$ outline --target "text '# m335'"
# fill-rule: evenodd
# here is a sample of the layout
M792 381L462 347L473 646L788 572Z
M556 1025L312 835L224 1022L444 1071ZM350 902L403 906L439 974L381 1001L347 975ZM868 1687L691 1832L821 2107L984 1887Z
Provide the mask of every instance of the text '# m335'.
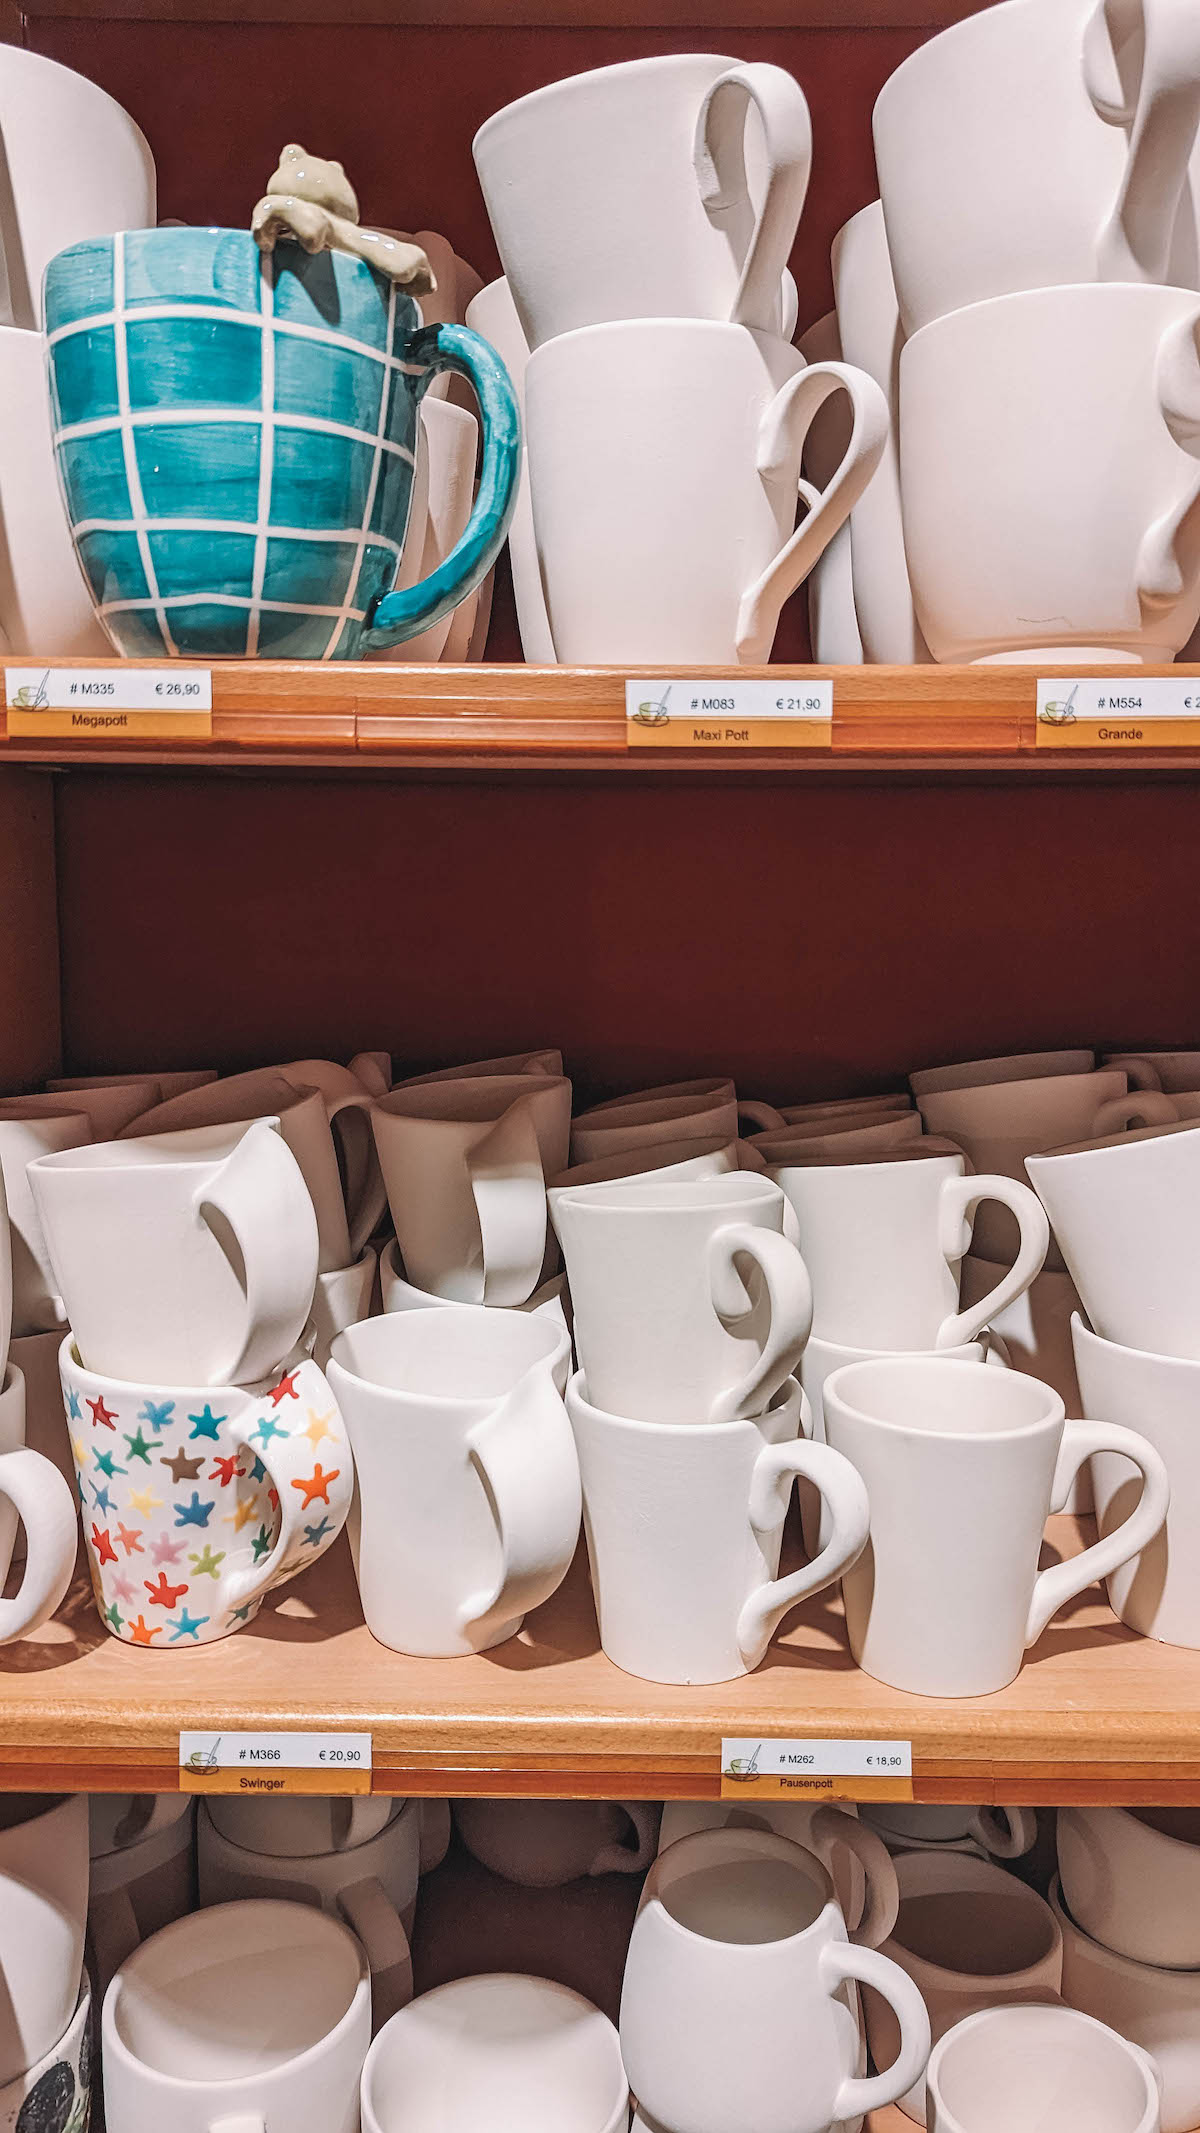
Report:
M149 738L174 740L211 738L212 717L211 669L175 664L165 668L107 667L9 667L5 668L5 702L9 737L75 739L83 743Z
M833 683L828 680L745 680L727 677L718 679L640 678L626 681L627 745L644 748L743 750L748 749L812 749L832 745Z

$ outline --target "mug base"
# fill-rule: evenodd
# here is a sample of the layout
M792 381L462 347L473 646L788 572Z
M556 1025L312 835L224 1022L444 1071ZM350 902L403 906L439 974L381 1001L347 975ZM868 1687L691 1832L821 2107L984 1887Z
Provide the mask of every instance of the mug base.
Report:
M1104 666L1132 666L1150 664L1172 664L1177 656L1174 649L1148 645L1137 650L1098 645L1079 645L1064 647L1033 645L975 656L965 662L974 665L1073 666L1093 664Z

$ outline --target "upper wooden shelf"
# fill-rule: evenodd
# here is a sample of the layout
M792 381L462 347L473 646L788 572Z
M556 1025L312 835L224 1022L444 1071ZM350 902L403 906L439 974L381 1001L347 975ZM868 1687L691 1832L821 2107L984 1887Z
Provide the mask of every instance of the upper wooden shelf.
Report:
M385 766L477 770L531 767L647 771L800 771L877 767L1069 769L1077 761L1118 769L1200 769L1200 748L1038 749L1035 667L823 667L577 669L490 665L424 667L374 663L317 664L261 661L214 665L212 739L166 742L81 734L64 738L13 738L0 726L0 763L268 764ZM799 683L832 676L834 687L833 746L793 750L630 749L626 737L624 679L665 673L681 678L767 678L784 694ZM1200 667L1137 668L1137 678L1200 676ZM55 665L117 670L142 663L57 660ZM1131 680L1133 669L1091 665L1078 672Z
M21 14L34 19L52 18L245 24L280 22L354 25L439 26L677 28L873 29L940 28L981 10L990 0L248 0L126 0L21 0Z
M105 1634L83 1576L57 1619L36 1636L0 1649L0 1789L171 1790L177 1779L179 1730L342 1728L373 1733L376 1790L403 1795L481 1793L591 1797L716 1797L722 1736L911 1739L916 1797L928 1800L1200 1804L1200 1654L1144 1641L1121 1628L1095 1591L1050 1627L1012 1687L992 1698L943 1702L891 1692L853 1667L836 1604L827 1595L799 1612L762 1667L744 1680L703 1688L662 1687L622 1674L601 1654L583 1556L558 1596L530 1618L520 1638L476 1658L421 1660L394 1654L373 1641L363 1623L345 1542L235 1637L195 1652L143 1653ZM1081 1545L1077 1522L1059 1518L1049 1528L1050 1545L1067 1554Z

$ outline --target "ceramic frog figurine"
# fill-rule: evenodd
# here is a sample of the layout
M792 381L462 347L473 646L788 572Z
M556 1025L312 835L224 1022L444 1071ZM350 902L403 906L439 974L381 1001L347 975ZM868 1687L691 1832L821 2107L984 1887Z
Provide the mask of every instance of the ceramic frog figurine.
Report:
M340 162L312 156L298 143L284 147L278 166L253 212L251 228L259 249L269 254L281 237L299 242L310 254L333 249L356 256L415 296L435 291L437 283L427 255L420 247L383 231L365 230L358 225L358 201Z

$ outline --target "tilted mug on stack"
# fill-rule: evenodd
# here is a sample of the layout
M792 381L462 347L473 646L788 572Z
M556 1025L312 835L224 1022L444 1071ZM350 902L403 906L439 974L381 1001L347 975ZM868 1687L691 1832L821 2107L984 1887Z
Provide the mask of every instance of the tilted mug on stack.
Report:
M31 1189L71 1328L60 1349L60 1367L94 1592L105 1627L122 1640L152 1650L207 1643L234 1631L256 1614L268 1590L289 1580L328 1549L346 1521L353 1489L353 1466L342 1420L321 1372L298 1345L309 1317L317 1268L317 1224L304 1176L271 1118L243 1128L218 1126L131 1141L92 1144L41 1157L28 1167Z
M517 563L527 655L573 663L767 660L782 607L834 536L878 461L887 432L886 404L873 380L838 363L808 367L790 341L796 310L785 268L808 190L812 125L800 86L779 67L687 52L630 61L552 83L496 113L477 133L473 151L516 320L495 304L501 333L523 339L529 509L521 521ZM824 492L805 488L806 518L796 531L804 438L826 399L845 392L852 405L851 441ZM535 559L544 599L532 593Z

